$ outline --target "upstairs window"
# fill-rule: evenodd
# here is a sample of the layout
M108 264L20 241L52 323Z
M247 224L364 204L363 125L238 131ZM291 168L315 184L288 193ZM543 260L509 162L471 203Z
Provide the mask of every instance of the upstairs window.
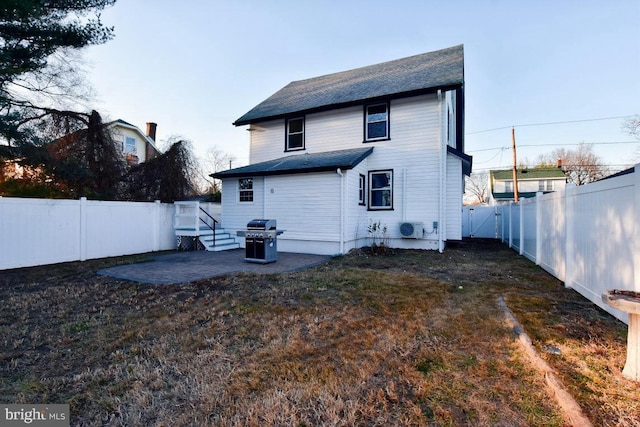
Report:
M540 180L538 183L538 191L553 191L553 181L551 180Z
M505 192L514 192L514 188L513 181L505 181Z
M124 138L124 145L123 150L125 154L136 154L136 142L135 138L134 138L126 136Z
M382 103L366 106L365 107L365 141L372 141L389 139L389 107L388 103Z
M393 170L384 170L382 171L373 171L369 172L369 210L389 210L393 209Z
M253 178L243 178L239 180L239 202L253 202Z
M287 130L286 135L286 146L285 151L289 151L302 150L305 148L304 133L304 117L286 120L286 125Z

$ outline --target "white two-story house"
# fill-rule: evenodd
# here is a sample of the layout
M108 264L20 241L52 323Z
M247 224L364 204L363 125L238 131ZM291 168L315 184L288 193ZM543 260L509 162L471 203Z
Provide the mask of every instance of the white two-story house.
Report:
M285 231L278 239L278 250L286 252L325 254L344 254L351 249L370 245L374 236L369 229L371 224L379 224L382 229L375 234L390 247L443 250L448 240L461 240L461 215L464 175L471 173L471 158L464 153L464 70L463 45L370 66L290 83L238 119L233 125L248 127L250 138L250 165L212 174L222 180L222 226L232 233L245 229L248 222L254 218L275 219L279 230Z

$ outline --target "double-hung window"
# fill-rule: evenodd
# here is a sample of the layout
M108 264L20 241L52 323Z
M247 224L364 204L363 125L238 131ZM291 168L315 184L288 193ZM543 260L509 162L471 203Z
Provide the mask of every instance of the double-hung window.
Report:
M304 127L304 117L289 119L286 122L286 144L285 151L303 150L305 148Z
M538 191L553 191L553 181L551 180L540 180L538 183Z
M243 178L239 180L239 202L253 202L253 178Z
M123 150L125 154L136 154L136 139L131 137L125 136L124 139L124 145Z
M505 181L505 192L514 192L514 185L513 181Z
M382 103L365 106L365 141L372 141L389 139L389 103Z
M369 210L389 210L393 209L393 170L382 170L380 171L369 171Z

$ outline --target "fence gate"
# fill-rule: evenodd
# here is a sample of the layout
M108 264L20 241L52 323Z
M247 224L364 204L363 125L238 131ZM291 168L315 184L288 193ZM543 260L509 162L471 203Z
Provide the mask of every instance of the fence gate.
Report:
M499 236L498 232L499 216L497 206L463 206L462 225L462 237L481 238L498 238Z

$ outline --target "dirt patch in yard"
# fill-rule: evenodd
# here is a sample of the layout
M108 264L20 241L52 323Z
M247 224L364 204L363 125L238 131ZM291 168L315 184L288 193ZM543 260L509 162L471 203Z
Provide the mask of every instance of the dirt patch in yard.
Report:
M72 425L143 425L147 426L214 425L475 425L544 426L565 424L542 379L530 365L505 322L496 298L502 294L542 355L556 370L594 425L638 426L640 387L620 376L625 357L626 327L540 269L494 241L468 241L448 247L443 254L427 251L396 251L390 256L370 256L361 251L299 273L266 275L236 274L180 285L143 285L95 275L96 270L114 265L145 260L144 256L100 260L0 272L0 394L6 403L71 403Z

